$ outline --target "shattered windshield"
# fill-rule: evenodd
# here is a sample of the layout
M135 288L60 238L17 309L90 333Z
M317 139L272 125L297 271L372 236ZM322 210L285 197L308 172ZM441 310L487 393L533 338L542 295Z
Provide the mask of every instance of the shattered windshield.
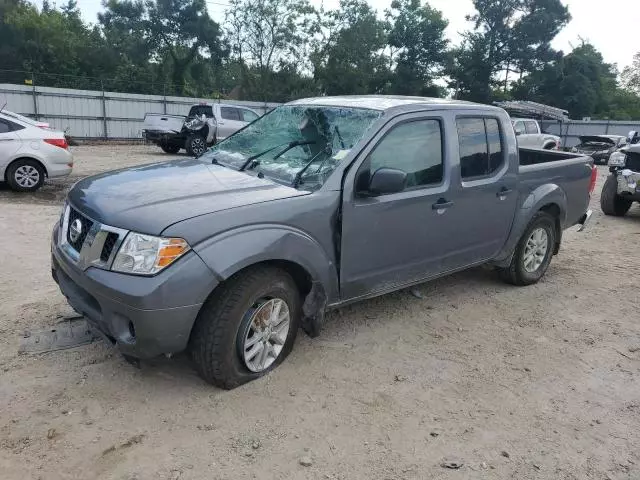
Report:
M382 112L375 110L356 108L295 105L286 105L277 108L212 148L203 159L209 158L223 165L255 172L282 183L309 188L321 186L338 164L364 135L374 122L381 116Z

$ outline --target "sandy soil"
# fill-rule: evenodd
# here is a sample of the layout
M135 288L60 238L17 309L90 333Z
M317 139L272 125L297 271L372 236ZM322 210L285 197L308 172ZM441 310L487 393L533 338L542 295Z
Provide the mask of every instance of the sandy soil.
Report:
M338 479L640 479L640 340L638 311L640 208L636 205L625 219L603 217L596 194L593 199L594 219L586 233L567 232L561 254L554 259L545 279L534 287L516 288L502 284L490 270L477 269L421 286L422 299L402 291L332 313L321 338L313 340L301 334L290 358L270 376L230 392L218 390L199 380L184 357L155 360L135 369L101 341L81 348L35 356L18 356L17 349L22 331L53 326L70 310L51 278L49 268L49 235L66 189L79 177L123 166L164 159L153 147L75 147L76 169L72 178L52 182L35 195L19 195L0 187L0 469L1 479L278 479L283 478ZM465 464L458 471L442 467L445 459ZM601 168L599 188L607 172Z

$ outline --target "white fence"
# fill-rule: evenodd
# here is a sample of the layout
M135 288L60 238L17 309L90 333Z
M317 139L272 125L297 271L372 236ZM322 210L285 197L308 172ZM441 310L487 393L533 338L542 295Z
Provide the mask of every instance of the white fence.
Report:
M7 84L0 84L0 107L6 103L7 110L48 122L56 129L67 131L72 137L84 139L140 139L143 119L146 113L156 113L186 115L191 105L202 102L219 101L207 99L156 95L126 94L122 93ZM582 121L571 120L567 122L541 121L543 131L562 137L563 145L570 147L579 143L578 137L582 135L597 135L601 134L626 135L632 130L640 131L640 121L612 121L604 120ZM220 103L244 105L263 113L276 106L276 103L233 101L220 100Z
M571 147L579 144L579 136L594 135L618 135L627 136L630 131L640 131L640 121L620 121L598 120L585 121L572 120L560 123L553 121L540 121L542 130L547 133L560 136L562 140L562 145L566 147Z
M0 84L0 107L6 103L7 110L50 123L55 128L66 132L74 138L87 139L140 139L143 119L146 113L156 113L180 115L186 115L191 105L202 102L218 102L218 100L182 97L133 94L85 90L80 90L8 84ZM221 100L220 103L242 105L252 108L261 114L278 105L273 103L234 101Z

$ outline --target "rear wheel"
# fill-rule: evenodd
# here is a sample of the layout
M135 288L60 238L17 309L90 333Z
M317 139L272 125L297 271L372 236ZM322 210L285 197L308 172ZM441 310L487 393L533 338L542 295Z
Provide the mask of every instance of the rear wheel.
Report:
M168 143L164 142L160 144L161 149L166 153L170 154L174 154L178 153L181 147L177 144L173 143Z
M198 157L205 153L207 149L206 139L199 135L192 135L187 138L185 145L186 150L189 155L193 156Z
M299 292L292 278L285 272L275 268L257 267L240 273L219 287L203 307L194 326L189 345L190 354L200 375L208 382L225 389L231 389L264 375L278 366L292 350L301 317L301 302Z
M624 216L630 208L633 202L622 197L617 192L618 184L616 175L611 174L607 179L603 187L600 200L601 208L604 214L612 216Z
M22 192L33 192L37 190L43 185L45 177L45 173L44 169L40 163L34 160L28 159L19 159L11 164L7 170L6 177L8 183L11 189Z
M519 286L524 286L536 283L543 277L551 261L557 237L555 219L552 215L541 211L533 217L519 241L513 256L510 266L501 270L501 277L509 283Z

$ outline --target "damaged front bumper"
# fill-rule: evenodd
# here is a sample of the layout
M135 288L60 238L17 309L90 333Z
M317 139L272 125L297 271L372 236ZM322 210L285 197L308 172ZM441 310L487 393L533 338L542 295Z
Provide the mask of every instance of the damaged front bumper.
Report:
M640 172L636 172L629 169L623 169L617 173L617 186L618 184L617 193L620 195L634 195L632 196L640 195Z

